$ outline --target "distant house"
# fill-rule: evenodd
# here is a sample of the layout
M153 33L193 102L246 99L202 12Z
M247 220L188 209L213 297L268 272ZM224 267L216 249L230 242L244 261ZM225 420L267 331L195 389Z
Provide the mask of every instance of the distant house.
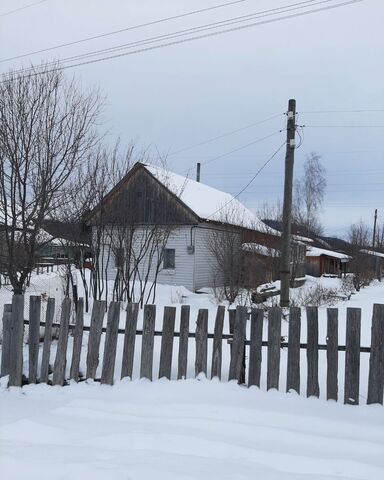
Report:
M307 274L312 276L319 277L325 274L340 276L347 273L347 266L351 258L351 257L343 253L316 247L308 246L306 255L307 259Z
M374 274L377 279L381 279L384 268L384 253L377 251L369 249L361 249L360 252L364 257L364 263L366 263L366 268L368 267Z
M115 279L124 254L124 241L119 248L110 245L126 227L126 232L131 231L133 224L139 233L134 243L135 247L146 236L148 227L154 224L167 226L169 233L165 243L156 255L153 266L149 270L149 277L157 276L157 282L163 284L182 285L193 291L206 287L218 286L225 281L218 257L212 250L212 241L224 245L230 237L240 252L242 243L256 243L271 248L278 248L280 244L280 233L266 225L234 197L227 193L155 166L137 163L121 181L106 195L101 203L90 213L87 222L92 228L94 238L100 220L110 232L104 238L100 255L109 260L105 267L109 281ZM143 255L142 264L148 266L148 255ZM160 258L161 264L156 274L156 262ZM230 260L236 265L237 257Z

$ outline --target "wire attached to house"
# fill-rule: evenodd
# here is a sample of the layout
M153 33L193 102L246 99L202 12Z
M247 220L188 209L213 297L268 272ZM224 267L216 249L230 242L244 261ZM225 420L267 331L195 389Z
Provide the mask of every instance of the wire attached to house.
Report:
M49 0L39 0L39 1L25 5L25 6L17 8L7 12L3 13L0 14L0 18L1 17L7 16L12 14L26 9L31 7L36 6L42 3L44 3Z
M365 0L349 0L344 2L315 9L305 11L257 22L240 25L212 32L166 42L137 49L117 54L67 65L58 65L56 61L51 69L47 68L47 64L42 66L39 71L34 66L29 69L20 69L12 72L12 75L25 73L25 77L37 75L59 70L95 63L134 54L142 53L153 50L206 38L237 31L244 29L293 18L337 8L350 5L364 1ZM98 52L93 52L83 55L82 59L96 54ZM328 2L333 0L324 0L310 6L317 5ZM7 81L6 75L4 79L1 83ZM150 41L147 39L142 42Z
M205 219L208 220L222 210L240 196L254 181L257 177L264 169L275 157L286 144L286 140L284 140L284 141L278 148L257 171L244 187L226 203Z

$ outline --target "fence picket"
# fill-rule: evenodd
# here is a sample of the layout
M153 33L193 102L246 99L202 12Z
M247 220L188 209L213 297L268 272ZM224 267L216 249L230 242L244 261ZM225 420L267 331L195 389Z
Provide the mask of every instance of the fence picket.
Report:
M63 299L61 315L59 332L55 362L54 364L53 379L52 381L53 385L63 385L65 381L66 360L69 328L69 324L71 309L71 299L67 297Z
M251 311L251 318L250 341L249 362L248 387L255 385L260 388L261 367L262 357L262 339L263 331L264 313L263 309L259 308L253 308Z
M11 318L10 347L10 358L9 381L9 386L22 386L23 366L23 346L24 324L24 295L15 295L12 297Z
M361 309L357 308L347 308L346 346L345 363L345 376L344 399L344 404L359 405L359 387L360 365L360 341L361 319Z
M164 307L162 336L160 357L159 372L159 378L164 377L170 380L171 378L172 358L173 350L174 334L175 324L176 308L167 306Z
M84 298L79 298L77 302L76 322L73 334L73 348L71 365L70 372L70 378L78 382L79 378L79 370L81 354L82 341L83 337L84 315Z
M196 332L195 336L196 344L195 370L195 374L196 378L201 372L207 375L207 350L208 316L208 309L200 309L198 312L198 316L196 324Z
M236 311L236 318L234 327L233 336L229 374L228 380L236 380L240 383L242 380L242 375L244 352L246 329L246 325L248 313L247 312L247 307L241 306L237 306Z
M91 317L90 331L88 341L88 346L86 364L87 365L86 376L87 379L95 379L98 365L99 361L99 350L102 331L103 322L106 306L106 302L99 300L95 300L93 306Z
M211 375L211 379L215 377L219 378L221 381L222 359L222 338L224 321L225 311L225 306L218 306L216 316L215 322L213 343L212 352Z
M12 304L5 304L3 313L2 322L2 341L1 360L1 364L0 377L4 376L9 375L10 363L10 350L11 328L11 318Z
M297 307L291 307L290 309L289 320L287 365L287 377L286 392L293 390L300 394L300 346L301 324L301 309Z
M124 342L122 363L121 378L128 377L132 379L134 358L135 345L136 341L136 333L139 303L129 303L127 307L126 320L124 336Z
M371 334L371 348L369 366L369 374L368 389L367 404L371 404L376 403L383 404L384 372L384 305L380 304L374 304L373 311Z
M143 332L142 339L141 364L140 373L140 378L146 378L152 381L153 359L154 337L155 326L156 310L156 305L145 305L144 309Z
M338 397L338 309L334 308L327 308L327 336L326 340L327 344L327 400L333 400L337 401Z
M37 381L38 358L39 348L40 325L41 305L41 296L30 296L29 311L29 325L28 340L29 362L29 378L28 376L29 383L36 383Z
M113 385L116 356L118 333L120 314L120 302L111 302L109 307L108 314L106 332L101 379L101 383L104 384Z
M318 363L318 311L317 307L306 307L307 321L307 397L314 396L319 397Z
M178 369L177 378L178 380L187 378L187 367L188 351L189 329L190 310L190 306L186 305L181 305L180 330L179 344L178 361Z
M267 365L267 390L274 389L279 389L280 361L281 330L281 309L278 307L273 307L269 309L268 316L268 342Z
M40 376L40 381L47 383L49 376L49 366L50 354L52 338L52 325L54 316L55 306L55 298L48 298L45 322L44 338L42 358Z

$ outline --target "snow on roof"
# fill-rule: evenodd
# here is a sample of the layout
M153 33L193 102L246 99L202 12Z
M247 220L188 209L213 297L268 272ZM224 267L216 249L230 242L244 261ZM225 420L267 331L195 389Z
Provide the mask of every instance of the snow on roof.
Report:
M309 257L317 257L322 256L322 255L340 259L344 259L347 260L351 258L351 257L345 254L333 251L315 247L311 246L307 248L306 256Z
M365 249L361 249L360 252L366 254L379 257L382 258L384 258L384 253L379 252Z
M306 243L312 243L314 240L310 238L298 235L293 234L292 237L295 240L300 241Z
M242 250L258 254L259 255L269 257L275 257L280 256L280 252L278 250L262 245L255 243L243 243L242 246Z
M202 183L192 180L188 178L152 165L144 164L144 167L158 180L173 193L179 197L181 201L197 215L200 219L215 221L243 227L277 236L281 235L279 232L269 227L264 223L260 219L233 196Z

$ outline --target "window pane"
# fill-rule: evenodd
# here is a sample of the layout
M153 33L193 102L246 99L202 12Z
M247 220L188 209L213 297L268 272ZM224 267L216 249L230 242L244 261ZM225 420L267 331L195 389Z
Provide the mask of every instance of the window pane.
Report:
M174 269L175 267L175 249L164 249L163 266L164 269Z

